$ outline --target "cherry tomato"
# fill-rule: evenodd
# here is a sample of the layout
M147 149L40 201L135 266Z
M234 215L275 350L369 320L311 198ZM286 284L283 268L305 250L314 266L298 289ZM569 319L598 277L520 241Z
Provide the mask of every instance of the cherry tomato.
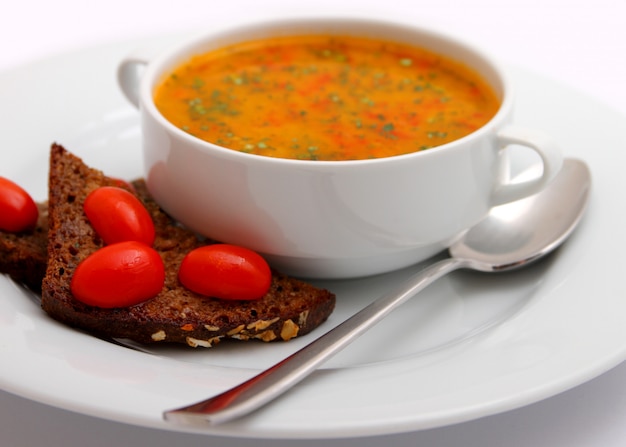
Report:
M15 183L3 177L0 177L0 230L17 233L22 231L31 230L36 226L38 218L38 209L35 203L29 194L21 187Z
M237 300L252 300L261 298L269 289L271 281L271 271L266 261L258 253L242 247L226 244L215 244L201 247L188 253L182 262L179 271L179 279L184 286L193 291L202 295L224 299Z
M159 254L152 248L140 242L134 241L126 241L105 246L95 252L85 259L77 266L71 281L71 290L74 297L85 304L105 308L125 307L135 305L152 298L162 291L165 278L165 270L163 262Z
M150 215L140 200L131 193L119 187L104 186L96 189L89 194L84 203L84 210L90 222L96 231L107 244L131 240L139 241L151 246L155 239L155 231L154 224Z
M121 188L125 188L128 190L132 192L136 192L136 190L133 184L123 179L109 177L109 179L113 180L115 186L117 186Z

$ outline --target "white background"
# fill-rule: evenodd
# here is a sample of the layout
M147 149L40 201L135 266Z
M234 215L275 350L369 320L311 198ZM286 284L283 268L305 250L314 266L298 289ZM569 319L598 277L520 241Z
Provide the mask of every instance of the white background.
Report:
M18 1L1 0L3 7L0 16L0 70L58 53L112 41L176 32L201 30L209 23L225 23L259 17L273 17L280 14L321 13L330 12L364 14L376 16L396 16L437 27L480 46L501 59L558 79L587 92L626 111L626 3L622 0L299 0L175 0L111 0L100 2L87 2L75 0L24 0Z
M207 24L237 22L248 19L300 14L337 12L411 20L444 30L483 48L499 59L564 83L626 114L626 1L622 0L357 0L249 0L110 0L98 2L71 0L25 0L17 1L0 0L0 71L9 70L39 59L53 57L57 54L105 43L168 33L201 31ZM161 447L174 445L197 446L303 446L322 445L345 446L374 446L387 445L466 447L490 446L577 447L599 446L608 447L626 446L626 365L621 365L601 377L558 396L518 410L450 427L378 438L326 441L265 441L237 440L170 433L124 425L66 412L0 392L0 445L4 447L47 446L140 446Z

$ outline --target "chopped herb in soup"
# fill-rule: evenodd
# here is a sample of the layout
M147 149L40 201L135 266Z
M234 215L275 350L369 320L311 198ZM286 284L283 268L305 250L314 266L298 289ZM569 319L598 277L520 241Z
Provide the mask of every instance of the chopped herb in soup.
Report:
M345 160L387 157L424 150L461 138L485 124L497 111L499 103L495 93L478 75L465 66L436 54L404 44L349 36L307 35L274 38L237 44L196 56L165 78L155 91L155 105L170 122L197 137L230 149L266 156L296 159L325 160Z

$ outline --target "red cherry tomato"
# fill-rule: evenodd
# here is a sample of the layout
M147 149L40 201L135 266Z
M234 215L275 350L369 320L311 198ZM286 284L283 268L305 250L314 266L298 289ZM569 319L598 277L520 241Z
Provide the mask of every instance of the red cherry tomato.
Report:
M135 305L152 298L162 291L165 278L165 270L163 262L159 254L152 248L140 242L134 241L127 241L106 246L98 250L85 259L77 266L71 281L71 290L74 297L85 304L105 308L125 307Z
M123 179L110 177L108 178L114 182L114 186L117 186L121 188L125 188L130 191L132 192L136 192L136 190L133 184Z
M182 262L179 271L179 279L184 286L193 291L202 295L224 299L237 300L252 300L261 298L269 289L271 281L271 271L266 261L258 253L242 247L226 244L215 244L198 248L188 253Z
M139 241L149 245L153 244L155 237L155 231L154 224L150 215L140 200L131 193L121 188L108 186L98 188L89 194L84 203L84 210L91 224L107 245L108 244L131 240Z
M0 177L0 230L17 233L22 231L31 230L35 228L38 218L38 209L35 203L29 194L21 187L15 183L3 177Z

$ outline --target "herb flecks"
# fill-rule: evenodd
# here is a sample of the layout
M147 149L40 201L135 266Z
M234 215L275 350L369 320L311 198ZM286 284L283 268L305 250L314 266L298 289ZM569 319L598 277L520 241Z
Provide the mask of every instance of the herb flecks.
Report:
M189 101L188 104L191 116L198 115L203 115L207 113L207 110L203 104L203 102L201 98L197 97Z
M203 88L205 84L205 82L203 79L199 78L195 78L193 79L192 88L195 90L199 90Z
M387 123L383 125L381 129L381 133L385 138L390 139L396 139L398 138L396 134L394 134L395 127L393 123Z
M155 103L164 116L180 128L198 137L236 150L267 156L308 160L363 159L385 157L431 148L460 137L480 127L491 118L499 106L497 98L479 77L443 57L404 44L349 36L304 35L271 38L234 45L197 56L165 78L156 90Z
M427 133L427 137L430 139L437 138L446 138L447 136L447 132L437 131L432 131Z

